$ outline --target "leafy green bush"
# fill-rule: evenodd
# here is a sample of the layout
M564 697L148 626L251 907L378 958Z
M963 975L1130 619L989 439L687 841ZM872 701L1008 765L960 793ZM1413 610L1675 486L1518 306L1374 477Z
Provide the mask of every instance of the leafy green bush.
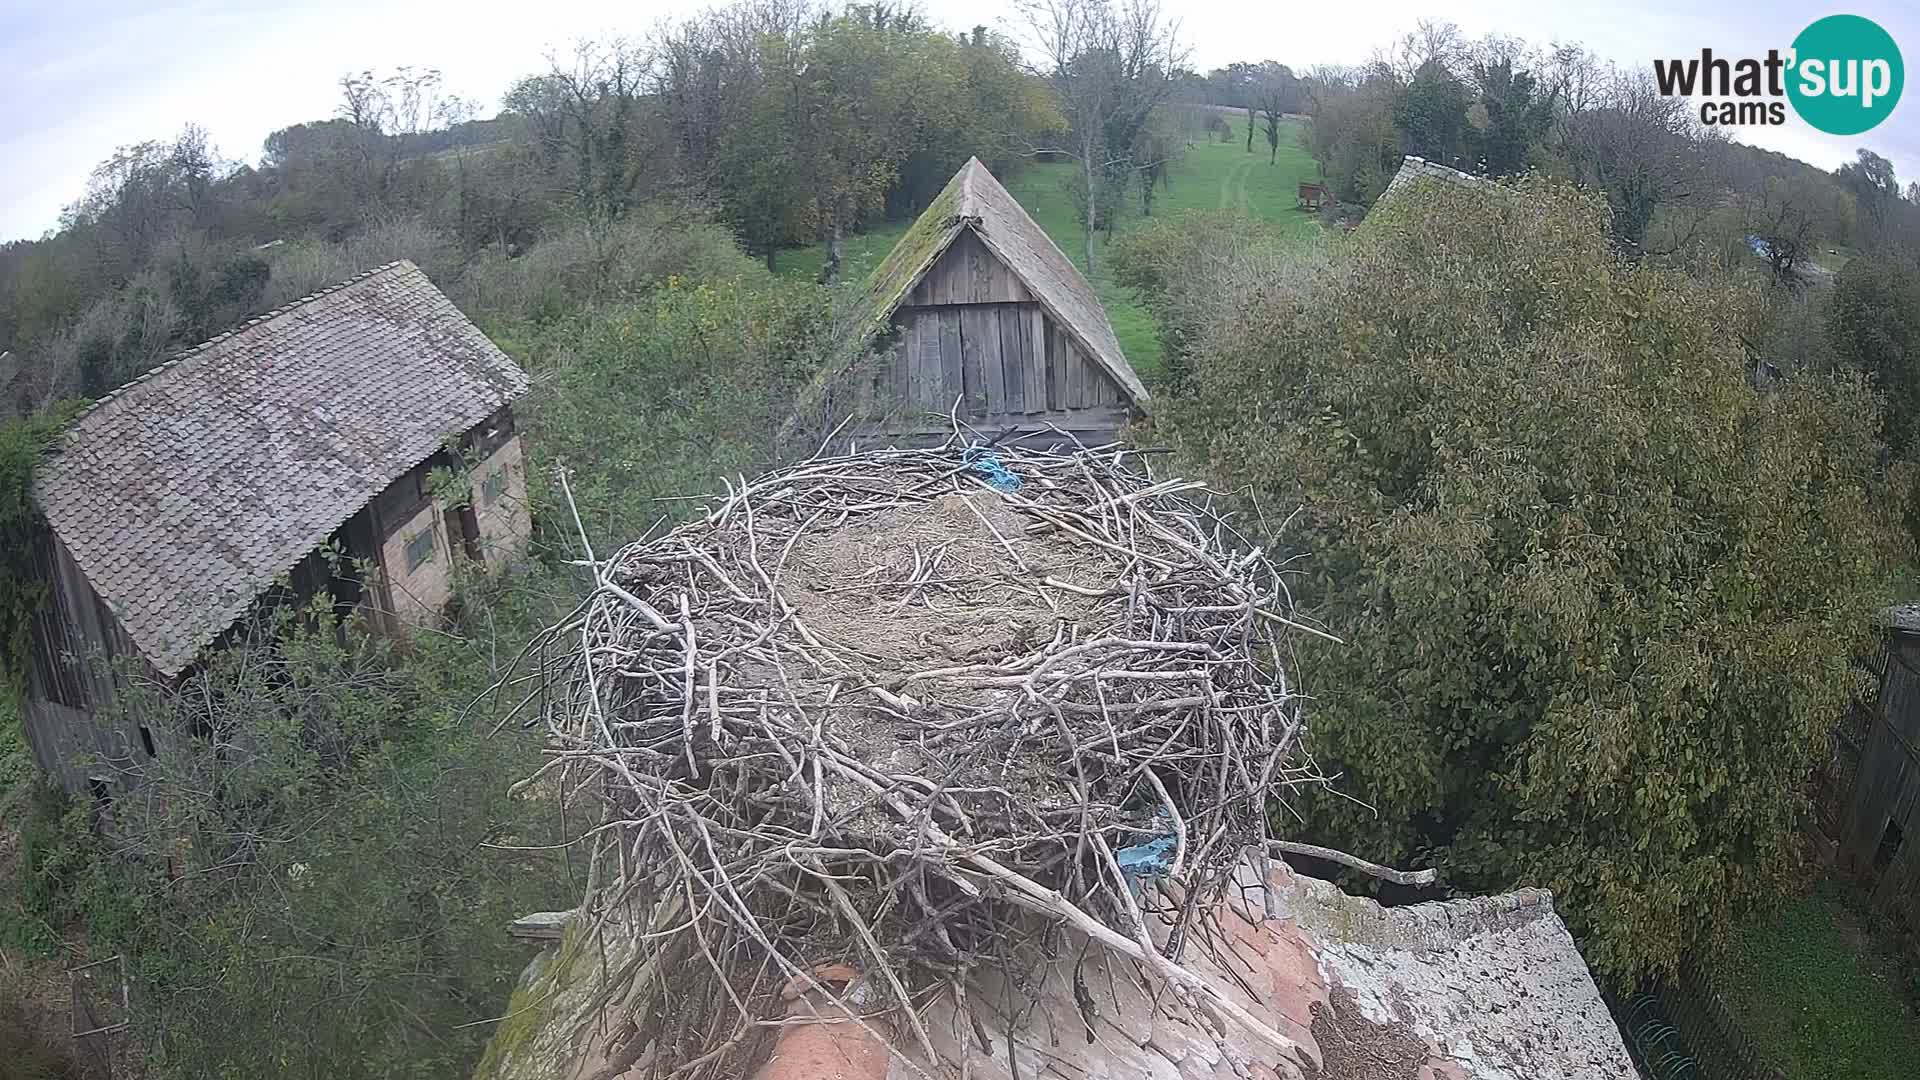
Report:
M1376 859L1437 865L1463 890L1551 886L1598 970L1623 977L1671 961L1705 933L1780 895L1810 770L1855 680L1849 661L1863 637L1885 565L1898 553L1896 485L1877 474L1876 401L1858 379L1802 377L1771 393L1750 386L1730 295L1610 251L1605 206L1568 187L1536 181L1490 192L1437 187L1382 207L1306 281L1284 275L1239 285L1194 347L1185 391L1159 403L1156 428L1226 487L1247 486L1273 521L1299 506L1296 541L1310 551L1296 595L1348 645L1304 645L1317 757L1347 796L1308 800L1313 830Z
M1907 450L1920 438L1920 266L1909 260L1893 258L1863 258L1851 260L1838 275L1826 324L1838 361L1872 376L1889 401L1886 438L1898 449Z
M51 954L66 928L77 923L100 926L102 934L125 933L134 922L133 904L109 869L89 812L53 789L36 785L19 797L17 850L13 853L10 879L0 886L0 944L38 957Z
M792 412L795 393L824 366L836 340L831 295L818 287L755 275L698 285L674 278L641 303L596 306L551 328L536 349L542 356L528 423L537 513L556 552L578 552L570 516L547 479L556 464L574 470L573 488L589 534L596 545L626 542L681 508L657 500L718 490L720 478L760 470L774 461L780 429Z
M1228 307L1255 285L1270 289L1283 276L1309 281L1316 261L1299 256L1300 243L1281 224L1234 212L1196 210L1153 218L1115 239L1108 250L1116 282L1151 300L1157 335L1161 344L1165 379L1177 383L1186 373L1186 359L1209 327L1221 325L1232 317Z
M648 205L612 222L581 222L554 232L514 258L494 247L477 253L461 272L455 291L464 306L500 317L549 322L571 313L590 301L632 300L672 278L695 281L722 280L760 275L760 267L742 253L731 234L692 209L674 206Z
M152 727L159 750L114 804L108 837L95 838L92 805L43 792L23 820L15 873L0 888L8 944L45 954L61 940L82 940L95 955L127 954L139 1000L131 1042L154 1076L443 1076L464 1074L475 1059L525 957L503 932L514 916L573 903L566 855L549 848L567 826L543 801L508 798L508 785L538 765L537 748L515 728L492 736L507 702L489 694L518 649L573 587L537 570L473 598L475 632L423 632L397 656L392 645L336 629L323 610L284 614L257 635L213 656L176 688L150 688L123 701Z

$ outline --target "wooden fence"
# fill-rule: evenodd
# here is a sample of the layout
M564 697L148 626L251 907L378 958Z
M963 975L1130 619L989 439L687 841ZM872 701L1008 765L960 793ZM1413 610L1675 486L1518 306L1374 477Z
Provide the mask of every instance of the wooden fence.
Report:
M1683 1066L1664 1073L1654 1068L1655 1061L1642 1062L1658 1080L1693 1078L1700 1080L1787 1080L1747 1039L1725 997L1713 987L1696 966L1686 962L1673 978L1651 980L1646 992L1653 998L1666 1021L1677 1032L1693 1067L1689 1072Z
M1845 832L1849 796L1854 792L1871 731L1882 707L1881 691L1885 681L1889 656L1886 638L1880 637L1872 651L1858 661L1867 681L1866 690L1849 703L1830 733L1830 754L1816 774L1813 789L1813 823L1832 858Z

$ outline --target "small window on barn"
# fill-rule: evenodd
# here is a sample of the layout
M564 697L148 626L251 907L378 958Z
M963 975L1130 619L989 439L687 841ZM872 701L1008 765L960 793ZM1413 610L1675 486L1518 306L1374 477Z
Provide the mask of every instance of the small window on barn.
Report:
M405 551L408 571L412 571L432 560L435 551L434 530L428 526L406 540Z
M88 788L98 810L105 811L111 807L113 799L112 792L112 782L110 778L95 775L87 778Z
M142 746L146 754L150 758L157 757L156 744L150 728L142 723L139 727L139 733Z
M481 490L483 501L486 505L492 505L505 493L507 486L507 477L505 468L494 470L483 482Z

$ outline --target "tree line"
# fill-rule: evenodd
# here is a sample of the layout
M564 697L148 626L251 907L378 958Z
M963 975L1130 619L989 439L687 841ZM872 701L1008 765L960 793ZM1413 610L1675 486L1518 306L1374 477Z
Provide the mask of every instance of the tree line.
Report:
M1279 65L1232 65L1209 74L1203 86L1214 103L1253 108L1259 98L1287 99L1309 115L1308 142L1334 193L1345 202L1370 207L1408 153L1477 175L1514 177L1530 172L1567 178L1604 195L1611 211L1610 229L1621 241L1658 254L1729 260L1757 251L1781 279L1801 274L1825 246L1913 245L1920 237L1920 182L1901 188L1888 159L1863 147L1855 161L1830 172L1773 152L1735 142L1721 128L1700 124L1686 98L1662 96L1650 72L1617 68L1577 45L1536 46L1500 34L1469 41L1451 22L1422 22L1363 65L1314 67L1297 76Z
M191 123L176 137L121 148L100 165L50 237L0 246L0 345L29 360L37 400L99 395L172 352L384 256L414 256L444 285L471 272L476 290L512 307L500 284L521 277L507 266L543 244L567 243L582 282L618 276L623 224L648 212L713 222L771 267L783 248L846 235L882 218L916 211L970 155L1002 170L1065 136L1067 122L1047 85L1023 65L1011 40L984 28L956 34L935 28L909 9L862 3L834 12L802 0L780 0L712 10L640 37L586 41L511 85L497 117L477 119L477 104L449 95L436 71L359 72L342 78L336 116L274 131L256 165L229 160Z

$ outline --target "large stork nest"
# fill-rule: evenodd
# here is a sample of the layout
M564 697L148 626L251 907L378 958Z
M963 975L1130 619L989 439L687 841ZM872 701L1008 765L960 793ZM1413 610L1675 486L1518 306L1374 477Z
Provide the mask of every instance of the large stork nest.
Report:
M539 642L550 761L535 778L591 805L593 860L583 917L628 946L602 973L611 987L596 1009L647 981L649 1006L629 1017L627 1061L682 1076L742 1077L787 994L824 993L865 1021L885 1015L902 1058L932 1060L924 1007L941 994L964 1002L970 974L984 964L1019 977L1058 956L1065 933L1131 958L1140 977L1229 1022L1256 1022L1181 966L1182 951L1211 933L1211 915L1249 851L1266 852L1270 815L1287 787L1313 779L1297 750L1302 720L1287 672L1290 634L1302 630L1274 559L1238 534L1197 481L1152 478L1135 451L949 447L816 458L732 487L705 516L590 563L598 585L586 603ZM862 987L842 998L840 979L857 970Z

